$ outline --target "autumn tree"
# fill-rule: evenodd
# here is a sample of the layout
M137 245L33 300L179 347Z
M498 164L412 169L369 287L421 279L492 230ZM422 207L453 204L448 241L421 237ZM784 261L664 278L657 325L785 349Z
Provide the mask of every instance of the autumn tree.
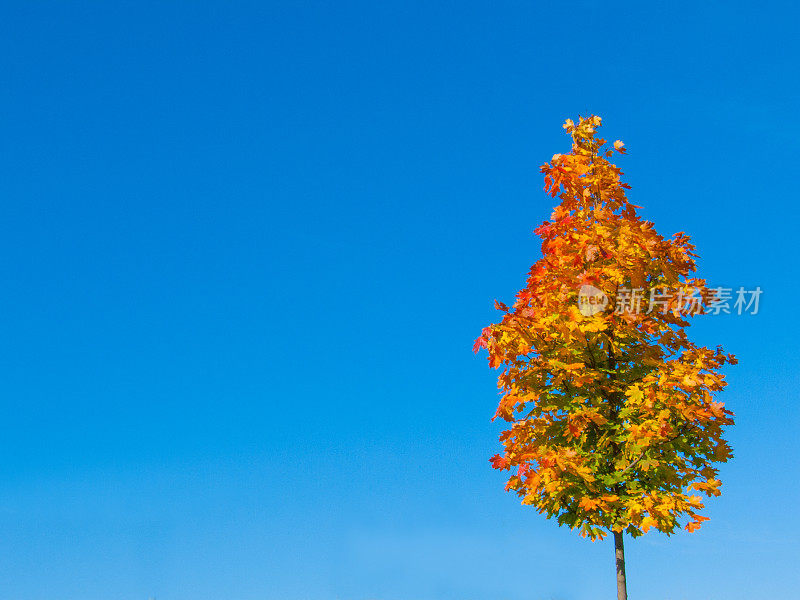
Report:
M499 436L505 451L491 458L492 467L511 472L505 489L515 491L525 504L596 541L611 533L615 541L618 599L627 599L623 539L624 532L634 538L654 529L669 535L681 526L693 532L708 518L699 514L704 505L696 491L712 497L720 494L717 464L732 457L730 446L721 438L725 426L733 424L732 413L713 397L725 387L722 365L736 362L732 355L693 344L686 335L690 317L713 307L717 295L695 274L695 249L684 232L665 239L628 202L620 169L609 161L626 150L619 140L611 148L596 134L602 119L593 116L563 125L572 140L572 149L542 166L546 192L561 202L535 233L542 238L542 258L534 264L512 307L496 302L503 315L499 323L484 328L474 347L488 350L490 367L503 367L498 379L501 398L496 415L512 425Z

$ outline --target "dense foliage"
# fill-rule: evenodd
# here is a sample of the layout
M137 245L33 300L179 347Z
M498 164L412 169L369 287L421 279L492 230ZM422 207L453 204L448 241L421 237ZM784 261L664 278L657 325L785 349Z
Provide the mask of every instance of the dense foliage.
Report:
M491 459L494 468L512 471L506 487L543 513L595 540L612 531L624 531L635 537L653 528L669 534L682 525L691 532L707 519L698 513L704 506L696 491L719 496L720 481L714 464L729 460L732 448L722 439L723 427L733 424L732 413L713 397L726 386L720 367L736 361L732 355L692 344L686 333L690 317L713 306L716 293L695 275L695 249L683 232L666 239L637 214L637 207L628 202L620 169L608 160L626 150L619 140L610 149L596 133L602 119L593 116L563 125L573 141L570 153L556 155L542 167L546 191L561 202L535 233L542 238L542 258L532 266L525 285L510 308L496 301L503 320L484 329L474 349L487 348L491 367L504 367L497 381L502 395L496 415L512 424L500 437L505 450ZM592 311L579 304L596 301Z

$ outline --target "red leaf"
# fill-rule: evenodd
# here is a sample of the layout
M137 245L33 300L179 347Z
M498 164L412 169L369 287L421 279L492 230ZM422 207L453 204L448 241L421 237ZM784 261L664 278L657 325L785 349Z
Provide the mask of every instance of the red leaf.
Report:
M493 468L498 469L509 469L510 463L505 456L495 455L490 460L490 464L491 462Z

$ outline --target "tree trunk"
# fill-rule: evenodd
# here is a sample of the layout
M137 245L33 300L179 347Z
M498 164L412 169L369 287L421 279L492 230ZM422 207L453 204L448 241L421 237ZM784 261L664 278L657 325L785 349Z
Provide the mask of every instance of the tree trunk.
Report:
M627 600L627 590L625 568L625 563L623 537L623 531L617 532L615 530L614 534L615 550L616 568L617 590L617 600Z

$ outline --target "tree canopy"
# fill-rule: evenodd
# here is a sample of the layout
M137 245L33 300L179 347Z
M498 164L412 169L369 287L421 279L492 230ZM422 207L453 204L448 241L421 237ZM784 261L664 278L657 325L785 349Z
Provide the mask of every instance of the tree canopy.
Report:
M542 513L594 540L622 530L635 537L653 528L668 534L683 525L690 532L700 527L704 505L696 491L712 497L720 494L717 464L732 458L731 448L722 437L724 427L733 424L732 413L714 397L726 384L720 368L737 360L718 346L715 350L695 345L685 333L691 317L712 308L717 294L695 275L695 249L684 232L663 238L627 199L621 170L609 160L626 151L620 140L609 147L598 135L601 119L592 115L563 125L573 142L570 152L556 155L541 167L547 193L560 201L549 219L534 231L542 240L542 257L530 269L526 283L511 307L496 301L503 318L483 330L473 349L487 349L490 367L503 367L497 382L502 396L495 415L511 424L500 436L504 450L490 460L494 468L511 471L506 487Z

